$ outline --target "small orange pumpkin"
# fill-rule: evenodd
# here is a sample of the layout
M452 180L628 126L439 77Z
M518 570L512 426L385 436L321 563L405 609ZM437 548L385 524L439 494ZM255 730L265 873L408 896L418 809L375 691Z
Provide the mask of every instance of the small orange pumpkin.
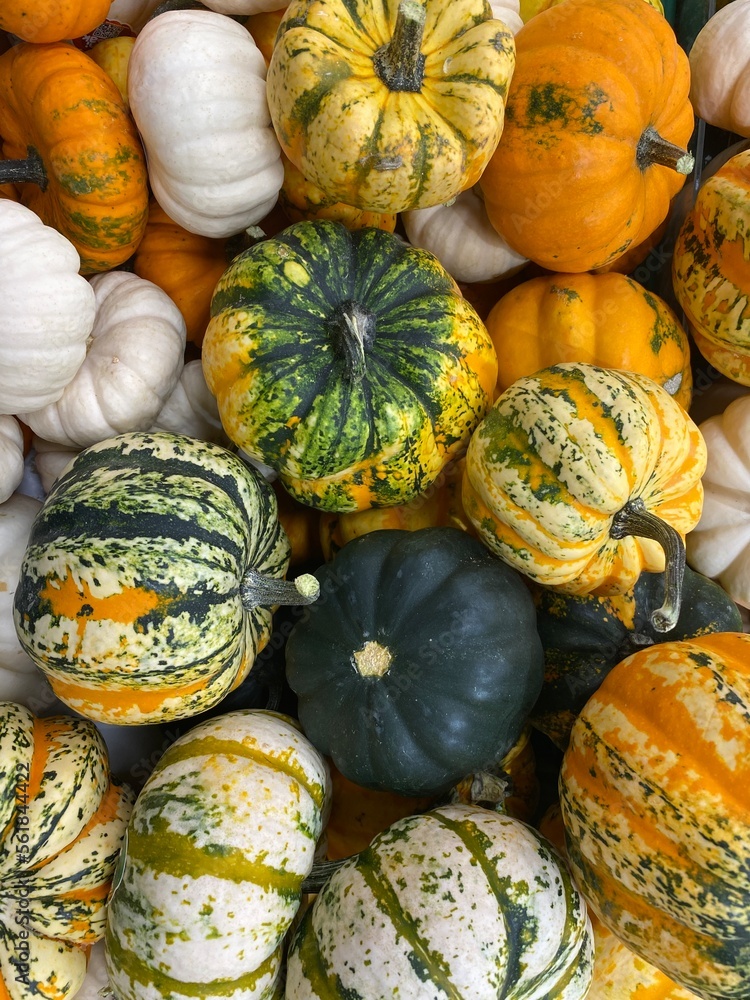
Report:
M112 0L4 0L0 9L0 29L12 33L22 40L35 43L57 42L82 36L100 25L107 15Z

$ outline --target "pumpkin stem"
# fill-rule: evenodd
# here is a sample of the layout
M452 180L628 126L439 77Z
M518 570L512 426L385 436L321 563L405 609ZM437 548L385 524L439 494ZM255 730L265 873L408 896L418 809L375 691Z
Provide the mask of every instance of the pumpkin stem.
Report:
M632 535L650 538L659 542L665 553L665 591L663 604L652 613L650 618L653 628L659 632L667 632L674 628L679 617L685 564L685 547L680 534L670 525L649 511L641 499L637 498L627 503L614 517L610 531L611 537L617 539Z
M693 155L687 151L663 138L652 126L648 126L641 135L636 151L636 160L640 169L644 170L654 164L664 165L683 175L689 174L693 169L695 162Z
M329 860L318 862L314 864L309 875L303 880L301 889L303 893L310 893L319 892L323 887L331 876L349 860L357 855L352 855L348 857L334 860Z
M502 768L501 764L494 764L485 769L469 775L461 780L447 793L446 803L452 804L456 803L474 805L497 811L512 792L512 781L510 777Z
M423 83L425 57L420 50L423 37L426 15L425 5L417 0L400 0L392 38L389 42L376 51L373 57L374 67L379 77L391 91L420 92Z
M239 587L240 599L243 606L248 611L258 607L269 607L277 605L304 605L313 603L319 597L320 587L318 580L311 574L301 574L293 582L264 575L251 568L244 575Z
M362 677L382 677L389 670L393 658L388 648L375 641L366 641L362 648L354 653L352 659L357 670Z
M334 347L344 358L349 379L354 385L362 380L366 372L366 353L374 341L375 327L375 315L353 300L343 303L331 321L333 329Z
M43 191L47 188L48 178L41 156L34 147L29 146L27 150L27 158L20 160L0 160L0 185L9 183L11 184L34 183Z

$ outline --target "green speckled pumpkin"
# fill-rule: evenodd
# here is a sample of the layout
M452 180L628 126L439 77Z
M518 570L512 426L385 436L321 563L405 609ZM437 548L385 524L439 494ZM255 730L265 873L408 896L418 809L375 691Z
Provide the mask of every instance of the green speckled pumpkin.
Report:
M405 503L429 487L447 462L464 451L472 432L489 407L497 374L497 358L486 328L437 259L428 252L411 247L395 235L373 227L351 232L335 221L309 221L293 225L275 237L261 242L236 258L216 285L203 347L203 364L208 386L216 397L223 424L230 438L250 456L277 470L286 489L301 502L329 511L343 512Z

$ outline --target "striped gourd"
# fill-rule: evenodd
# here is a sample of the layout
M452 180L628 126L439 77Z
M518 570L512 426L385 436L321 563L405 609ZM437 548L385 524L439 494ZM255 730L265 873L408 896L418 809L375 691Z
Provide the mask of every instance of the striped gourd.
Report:
M601 921L642 957L705 1000L745 1000L750 994L750 651L750 636L743 633L720 633L691 640L662 643L634 654L615 666L574 723L560 778L561 805L569 858L577 883Z
M558 855L544 838L521 821L470 805L450 805L396 822L331 877L294 935L288 960L286 1000L402 1000L575 1000L585 997L590 983L592 955L591 930L585 905Z
M537 582L570 593L617 594L631 589L642 571L667 572L665 604L653 614L654 627L666 632L679 614L679 583L685 558L681 537L694 527L700 517L703 495L700 479L706 464L706 450L701 434L686 412L662 387L644 375L566 362L517 380L502 393L471 439L467 454L463 490L464 508L483 541L495 554Z
M257 651L268 641L272 606L288 600L301 603L306 599L293 584L281 580L289 560L289 543L277 520L274 491L256 471L219 445L160 432L124 434L83 450L49 494L32 528L15 598L16 629L23 647L48 677L58 698L85 716L104 722L131 724L182 718L210 708L247 676Z
M188 997L266 1000L275 994L283 939L300 905L302 881L309 873L329 807L330 791L326 764L289 718L265 711L244 710L226 714L199 724L168 748L137 798L108 911L106 935L107 968L116 1000L181 1000Z
M203 345L203 363L207 384L216 397L223 425L232 441L252 457L277 470L287 491L309 506L337 512L396 505L423 493L453 456L463 453L470 435L489 407L497 376L497 358L485 326L436 258L381 229L369 228L350 233L340 222L300 222L236 257L216 286Z
M36 719L28 709L10 702L0 702L0 977L0 996L7 1000L61 1000L76 993L85 976L89 946L103 936L107 896L133 802L133 792L111 779L106 748L97 728L88 720L60 717Z

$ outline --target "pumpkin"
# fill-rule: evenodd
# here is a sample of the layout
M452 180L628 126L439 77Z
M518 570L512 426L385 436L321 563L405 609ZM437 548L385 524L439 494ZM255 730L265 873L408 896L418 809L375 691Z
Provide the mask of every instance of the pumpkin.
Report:
M129 111L128 88L128 66L134 43L134 36L122 35L117 37L105 38L95 44L87 50L89 55L110 77L116 85L125 105Z
M319 525L320 515L316 510L301 504L290 496L276 480L273 485L277 500L279 521L289 540L291 549L290 566L298 566L312 563L317 566L323 558Z
M0 504L7 500L21 483L24 471L24 443L22 430L17 420L11 415L0 414Z
M248 30L227 16L204 10L169 10L148 22L138 35L129 61L128 92L132 114L139 128L149 160L149 177L154 196L171 219L189 231L208 237L228 237L261 220L275 204L283 177L279 144L271 126L266 96L266 65Z
M487 281L511 276L523 268L528 260L514 251L490 224L484 205L475 187L458 195L453 203L403 213L402 218L405 231L411 243L435 254L449 273L459 282Z
M663 574L641 573L632 590L624 594L608 597L567 595L539 587L535 591L538 631L544 648L545 674L542 691L529 717L533 725L544 733L562 750L566 749L575 718L612 668L629 655L655 643L687 639L715 632L742 631L742 620L738 608L721 586L686 566L684 571L680 614L675 626L666 633L655 630L650 620L650 613L664 589ZM691 532L686 540L689 551Z
M165 431L175 434L181 434L227 446L229 442L223 430L214 398L207 388L200 359L196 359L184 365L177 385L160 410L150 431Z
M687 540L687 558L694 569L716 580L736 603L750 608L750 563L747 545L749 517L748 512L748 484L750 480L750 456L747 445L748 424L750 420L750 396L745 395L735 399L721 412L710 417L699 425L706 444L708 457L703 482L705 498L701 518Z
M477 540L454 528L425 528L418 531L380 530L353 540L316 573L323 599L301 616L290 633L285 650L287 679L298 700L298 716L308 738L348 779L360 785L410 796L434 795L446 790L467 774L503 757L518 739L542 684L542 654L531 596L518 575L488 554Z
M611 671L575 721L560 773L560 798L568 856L576 882L602 923L637 953L682 986L706 1000L747 997L750 975L747 943L750 884L747 861L750 850L750 729L748 722L750 636L743 633L718 633L691 640L662 643L629 656Z
M0 148L5 161L0 163L0 181L18 184L23 204L33 210L43 222L57 229L72 243L80 255L82 273L106 272L127 260L136 248L145 228L148 198L146 165L141 141L114 82L89 56L68 44L61 42L42 46L26 42L15 46L0 58Z
M440 996L478 1000L509 1000L520 996L556 997L579 1000L585 997L591 981L592 948L591 929L584 902L557 853L543 837L521 821L487 810L465 805L451 805L397 821L377 837L368 849L342 864L319 894L292 939L288 961L286 1000L327 1000L351 995L367 1000L400 996L423 1000Z
M520 0L520 15L524 24L532 17L549 8L563 2L563 0ZM660 0L646 0L649 4L664 15L664 7Z
M105 742L91 721L60 716L39 719L23 706L0 702L0 751L4 765L0 783L0 854L3 870L3 933L0 939L0 991L14 1000L62 1000L73 996L84 980L89 946L103 935L106 900L134 797L131 791L111 778Z
M607 264L647 238L667 215L670 200L681 188L694 160L684 149L693 130L693 113L688 98L689 62L666 19L643 0L572 0L538 13L516 35L517 63L510 89L503 138L481 177L480 184L490 222L517 252L548 269L559 272L582 272Z
M520 0L489 0L493 18L502 21L511 31L515 35L523 25L520 10Z
M90 282L96 297L96 318L88 342L85 360L58 400L41 409L19 414L36 434L48 441L81 448L124 432L149 429L178 382L184 364L185 326L181 313L165 292L150 282L124 270L94 276Z
M651 614L652 625L659 631L668 631L679 617L680 583L684 566L683 536L699 522L702 500L701 478L706 464L706 449L699 430L681 406L656 382L638 373L619 372L586 364L565 363L519 379L503 392L474 434L468 448L463 485L463 505L481 540L498 556L536 582L572 594L618 594L631 589L642 571L665 572L665 602Z
M279 26L286 11L286 5L276 9L267 11L259 11L246 17L245 26L252 36L262 54L267 65L270 60Z
M640 372L663 386L685 409L689 409L692 393L692 378L689 341L677 318L665 301L629 277L613 272L606 274L553 274L533 278L508 291L490 311L486 323L498 355L498 391L502 392L519 378L560 362L581 362L611 369Z
M750 138L750 0L735 0L714 13L700 29L690 50L691 86L690 97L696 114L711 125Z
M748 302L750 287L750 153L750 148L733 156L701 185L692 210L687 213L675 242L672 271L674 293L686 316L698 350L719 372L744 385L750 385L750 308Z
M394 213L441 204L477 182L502 134L506 93L515 64L512 32L500 21L494 20L486 0L454 0L448 5L435 0L368 3L363 0L292 0L280 25L268 70L268 99L273 123L284 152L303 174L334 200L369 211Z
M23 648L46 674L59 700L87 717L119 725L180 719L211 707L248 675L256 653L269 639L273 605L315 599L310 577L301 577L296 586L283 580L290 549L276 518L275 496L263 479L226 449L208 442L161 432L124 434L81 451L47 497L31 531L15 597L16 629Z
M82 449L64 446L53 442L48 442L34 435L33 440L34 453L33 466L39 478L44 494L49 493L54 483L67 468L71 461Z
M16 0L4 0L0 16L0 30L9 32L26 42L39 43L58 42L85 34L98 26L104 19L110 7L110 0Z
M279 971L283 939L300 904L303 880L311 872L316 844L326 820L330 793L326 763L300 734L291 719L264 711L246 710L224 714L195 726L165 751L137 799L128 828L122 866L109 903L106 936L106 961L112 988L118 1000L198 995L208 1000L233 994L249 998L270 998Z
M0 198L0 244L4 264L0 272L0 413L11 414L47 405L58 399L85 359L87 340L93 327L96 309L94 292L87 281L79 275L80 258L72 243L54 229L45 225L35 213L17 202Z
M108 18L115 23L127 27L135 36L140 32L159 5L160 0L112 0L108 13Z
M351 232L340 223L321 220L294 224L274 238L265 240L236 257L216 286L202 354L207 384L217 399L221 420L231 440L250 456L277 470L286 489L303 503L336 513L407 502L431 484L445 464L465 449L471 432L487 410L496 376L496 356L485 327L436 258L375 227Z

